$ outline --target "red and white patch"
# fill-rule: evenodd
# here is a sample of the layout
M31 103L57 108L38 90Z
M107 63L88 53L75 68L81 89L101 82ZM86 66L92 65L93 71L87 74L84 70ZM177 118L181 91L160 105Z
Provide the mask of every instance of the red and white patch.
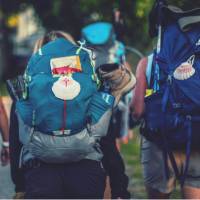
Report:
M80 92L81 88L79 83L72 78L72 76L62 76L53 84L52 89L53 92L56 97L63 100L71 100L75 98Z
M50 60L50 64L53 77L54 76L59 76L64 75L71 74L75 72L81 72L82 70L82 69L79 56L68 56L64 57L54 58Z
M174 73L173 74L174 78L178 80L184 80L188 79L195 74L195 70L192 65L193 64L187 63L189 62L185 62L183 63L175 69Z

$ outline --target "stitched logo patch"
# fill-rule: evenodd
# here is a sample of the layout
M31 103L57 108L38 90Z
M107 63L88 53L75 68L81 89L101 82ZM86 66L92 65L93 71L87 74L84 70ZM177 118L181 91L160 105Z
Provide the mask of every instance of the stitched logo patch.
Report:
M82 69L79 56L65 56L67 57L54 58L50 60L50 64L53 77L58 76L69 74L76 72L81 72L82 70Z
M72 78L72 76L62 76L53 84L52 89L53 92L56 97L63 100L71 100L75 98L80 92L81 88L79 83Z
M185 62L183 63L175 69L174 73L173 74L174 78L178 80L184 80L188 79L195 74L195 70L192 65L193 64L187 63L189 62Z

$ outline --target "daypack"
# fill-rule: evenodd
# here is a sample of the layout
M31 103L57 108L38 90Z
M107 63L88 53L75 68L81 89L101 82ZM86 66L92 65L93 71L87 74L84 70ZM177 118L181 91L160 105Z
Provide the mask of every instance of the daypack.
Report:
M152 68L149 88L154 92L145 98L145 104L144 123L141 128L141 132L146 138L155 143L163 150L166 163L166 158L168 155L176 175L179 179L182 186L187 173L191 148L195 148L199 149L200 140L200 136L199 132L200 128L200 75L199 77L200 69L200 9L184 12L177 8L166 6L160 8L162 15L160 15L161 19L159 38L157 48L154 52ZM172 151L178 149L185 150L186 156L185 167L181 175L178 171Z
M98 91L97 79L88 52L64 39L57 39L46 44L35 54L31 58L24 74L26 90L24 93L23 98L18 101L16 105L19 120L20 134L20 139L26 149L34 156L47 162L54 162L56 163L77 161L87 157L92 154L89 158L100 160L101 154L95 155L95 148L99 149L98 144L99 139L107 133L107 128L111 113L112 106L114 102L114 97L106 93Z
M87 47L92 49L94 53L94 57L93 55L95 68L97 71L100 66L105 64L116 63L117 65L124 64L125 60L125 48L124 44L116 39L116 33L115 33L113 25L107 22L98 22L85 26L82 30L82 40L85 40L85 43ZM129 108L128 110L130 99L130 93L123 97L119 104L113 111L112 119L111 120L111 124L112 130L115 130L120 133L116 135L118 136L116 137L123 137L127 136L128 132L129 118ZM112 71L112 69L109 70Z
M95 53L94 58L95 64L95 68L97 68L101 65L107 63L120 63L124 62L125 50L125 48L122 42L116 40L116 37L112 24L105 22L97 22L89 25L83 28L81 32L82 32L82 40L86 40L86 45L92 49L93 49L94 53Z

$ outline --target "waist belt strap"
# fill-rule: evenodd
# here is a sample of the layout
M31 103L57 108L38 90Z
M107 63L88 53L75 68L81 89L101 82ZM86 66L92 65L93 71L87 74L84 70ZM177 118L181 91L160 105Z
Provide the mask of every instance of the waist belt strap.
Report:
M167 141L164 135L164 133L162 134L163 138L163 154L164 158L165 170L165 174L168 179L169 177L169 171L167 159L168 159L168 156L170 161L176 177L179 181L180 179L180 175L175 159L172 151L169 146L168 147Z
M187 136L186 153L186 157L184 171L183 169L182 173L179 172L175 158L172 151L169 146L166 138L164 129L162 130L163 144L163 153L165 168L165 173L167 178L169 178L169 172L167 160L168 156L175 174L176 177L179 181L182 188L186 179L188 170L190 157L191 151L192 133L192 128L191 119L192 118L188 117L186 123L187 131L188 135Z

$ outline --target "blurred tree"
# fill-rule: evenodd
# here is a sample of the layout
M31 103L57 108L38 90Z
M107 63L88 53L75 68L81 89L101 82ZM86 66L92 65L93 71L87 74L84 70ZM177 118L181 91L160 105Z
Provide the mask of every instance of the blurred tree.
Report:
M17 14L28 5L26 0L20 0L20 2L16 0L0 0L0 82L3 78L4 80L10 78L11 78L15 75L17 70L16 65L16 60L13 56L12 35L15 34L16 27L18 20Z
M149 47L151 40L148 35L148 14L151 8L154 1L152 0L117 0L119 1L111 0L109 2L106 0L67 0L56 0L52 1L48 0L44 0L39 2L34 0L27 1L32 4L36 11L43 25L47 30L56 29L61 29L67 31L73 35L76 39L80 39L80 31L83 26L94 21L107 21L112 22L112 16L114 8L119 8L122 12L125 23L126 28L125 41L131 45L134 45L138 47L143 51L143 48ZM186 5L183 8L190 8L196 4L196 0L181 0L169 0L169 2L175 5L180 6Z
M39 19L43 25L47 30L57 29L61 29L70 32L77 40L80 36L80 31L83 26L93 21L100 20L113 22L112 21L113 8L119 8L123 15L126 27L126 40L132 43L138 43L138 40L142 45L140 46L148 46L149 42L148 31L147 32L148 24L148 20L147 20L149 11L151 8L154 0L91 0L41 0L43 1L35 0L0 0L0 9L3 10L4 16L5 18L10 15L22 9L28 5L32 5L37 13ZM198 6L200 7L200 1L194 0L166 0L171 4L182 7L184 9L189 9L194 8Z
M8 23L5 22L9 17L30 5L34 8L37 15L37 19L41 21L42 25L47 29L45 30L60 29L66 31L72 34L76 39L80 39L80 31L82 27L94 21L105 21L112 22L113 18L113 9L118 8L122 13L124 19L125 25L125 40L127 44L136 46L143 52L151 48L151 40L148 35L148 14L151 8L154 1L152 0L83 0L13 0L0 0L0 32L1 36L0 49L8 48L8 45L5 45L8 40L8 36L11 31L8 27ZM171 4L182 7L184 9L189 9L193 8L200 7L200 1L194 0L166 0ZM2 62L3 59L7 60L9 54L7 51L3 51L4 55L0 62ZM4 64L0 64L0 66L9 65L4 62Z

